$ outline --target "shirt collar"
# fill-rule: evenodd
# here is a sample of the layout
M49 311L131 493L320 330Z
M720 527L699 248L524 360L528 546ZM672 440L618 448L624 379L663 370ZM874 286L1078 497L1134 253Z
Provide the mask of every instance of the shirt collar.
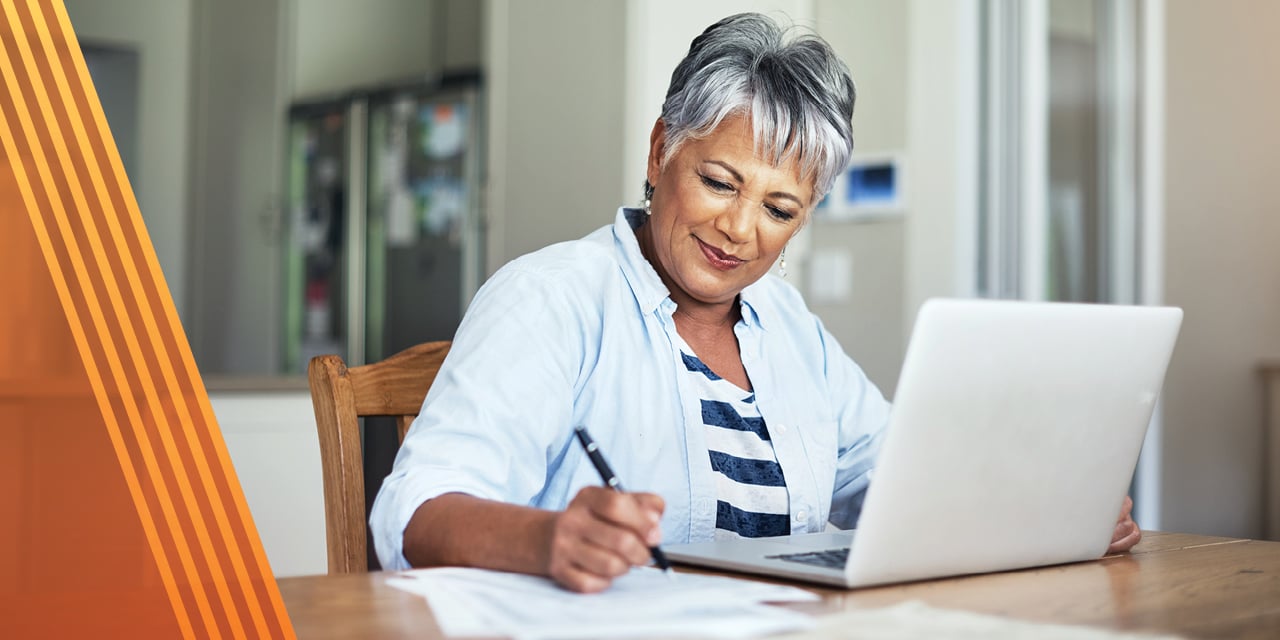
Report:
M772 276L767 274L758 281L748 286L739 294L739 298L743 319L747 325L763 329L764 325L760 311L762 307L757 303L764 298L763 286L765 286L764 280Z
M647 222L647 217L643 209L620 207L616 216L613 229L615 244L619 251L623 273L629 284L642 311L647 314L656 310L663 301L669 298L669 292L652 266L642 254L635 233L638 228Z
M669 298L669 291L653 267L641 252L636 235L636 230L648 221L645 212L638 208L619 207L613 227L615 243L619 251L623 273L629 284L643 313L651 313ZM763 328L760 303L766 296L764 280L772 276L766 274L764 278L746 287L739 296L743 320L749 326Z

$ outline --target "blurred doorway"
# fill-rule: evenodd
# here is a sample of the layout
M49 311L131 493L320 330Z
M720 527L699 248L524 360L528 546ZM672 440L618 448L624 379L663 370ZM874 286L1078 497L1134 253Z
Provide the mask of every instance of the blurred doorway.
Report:
M139 56L136 50L127 47L109 46L82 42L82 53L127 175L134 189L138 189L137 155L138 151Z

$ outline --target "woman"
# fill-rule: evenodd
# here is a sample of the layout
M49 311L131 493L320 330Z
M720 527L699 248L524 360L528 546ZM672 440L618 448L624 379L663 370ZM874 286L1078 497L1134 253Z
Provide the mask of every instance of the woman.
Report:
M649 545L733 536L786 535L855 525L889 414L889 405L785 280L769 274L776 261L785 266L785 248L850 159L854 87L846 68L816 35L790 39L770 20L754 13L724 18L698 37L674 72L660 118L651 133L643 209L620 209L614 223L578 241L561 243L517 259L498 271L477 294L455 338L454 345L375 502L371 519L376 549L384 567L463 565L548 575L571 590L598 591L634 566L649 563ZM587 427L626 485L643 493L607 491L574 439L575 426ZM1118 539L1138 532L1126 513L1117 529Z

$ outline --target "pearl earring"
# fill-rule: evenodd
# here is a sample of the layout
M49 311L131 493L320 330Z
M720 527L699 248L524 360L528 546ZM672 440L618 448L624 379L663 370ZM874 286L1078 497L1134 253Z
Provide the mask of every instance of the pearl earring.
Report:
M781 253L779 264L779 270L781 277L785 278L787 274L786 265L786 248L785 246Z

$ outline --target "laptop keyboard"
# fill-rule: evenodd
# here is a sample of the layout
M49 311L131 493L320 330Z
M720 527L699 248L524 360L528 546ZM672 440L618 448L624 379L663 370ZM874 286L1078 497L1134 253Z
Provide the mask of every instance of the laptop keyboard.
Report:
M766 556L770 559L777 559L835 569L843 569L847 563L849 548L842 548L808 552Z

